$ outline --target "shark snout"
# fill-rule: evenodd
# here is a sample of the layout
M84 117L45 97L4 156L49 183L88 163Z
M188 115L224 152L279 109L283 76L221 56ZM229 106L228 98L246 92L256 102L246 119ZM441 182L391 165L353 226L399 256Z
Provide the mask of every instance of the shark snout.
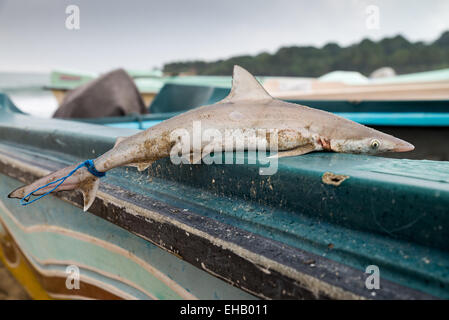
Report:
M395 143L395 148L394 146L393 152L406 152L414 150L415 147L412 144L402 140L399 140L399 142Z

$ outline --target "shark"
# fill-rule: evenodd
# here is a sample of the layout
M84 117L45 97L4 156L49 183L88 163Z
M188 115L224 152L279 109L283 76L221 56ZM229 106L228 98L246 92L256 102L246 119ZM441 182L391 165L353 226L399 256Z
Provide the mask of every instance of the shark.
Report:
M141 171L145 170L156 160L168 157L179 141L173 138L173 131L183 127L187 133L194 134L194 123L200 121L203 130L212 129L225 135L225 130L234 129L243 131L251 129L276 129L276 158L298 156L313 152L322 151L346 153L373 154L388 152L404 152L413 150L415 146L403 140L325 111L276 99L270 96L254 76L240 66L234 66L231 91L227 97L214 104L195 108L128 137L119 137L114 147L92 161L96 172L104 173L114 168L124 166L135 166ZM36 196L51 192L67 190L80 190L84 197L84 211L88 210L95 198L99 185L99 177L86 167L76 164L58 170L31 183L13 190L7 197L28 201L31 196ZM235 143L233 151L249 150L248 143ZM45 185L66 177L56 190L51 186ZM267 143L271 137L265 133L255 138ZM211 145L206 142L196 146L197 151L201 151ZM220 140L214 142L215 147L225 149L224 142ZM190 153L194 152L195 146L190 144L185 152Z

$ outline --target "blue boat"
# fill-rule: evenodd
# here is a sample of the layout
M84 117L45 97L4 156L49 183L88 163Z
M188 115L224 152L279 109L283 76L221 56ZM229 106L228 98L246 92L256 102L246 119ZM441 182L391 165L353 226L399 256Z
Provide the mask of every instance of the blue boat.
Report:
M52 194L25 208L6 196L12 189L69 164L96 157L112 147L116 137L133 134L140 130L57 119L40 119L21 113L5 95L0 95L0 194L0 259L35 299L367 299L449 299L449 163L444 161L421 161L332 153L315 153L280 160L277 175L259 176L260 163L248 164L248 154L231 154L244 163L237 165L175 165L166 159L155 162L146 173L132 168L115 168L103 179L96 199L88 212L82 213L82 195L75 191ZM370 276L380 276L380 289L371 286ZM69 280L76 276L79 280L79 289ZM140 118L130 123L147 121Z

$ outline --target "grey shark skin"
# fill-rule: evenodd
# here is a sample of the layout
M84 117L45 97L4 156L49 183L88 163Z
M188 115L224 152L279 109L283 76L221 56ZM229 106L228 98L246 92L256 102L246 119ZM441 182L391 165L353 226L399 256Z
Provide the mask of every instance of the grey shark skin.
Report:
M223 100L215 104L194 109L160 123L146 130L129 137L117 139L116 145L110 150L94 160L95 168L102 173L117 167L127 165L137 166L140 171L145 170L153 161L170 156L171 149L177 143L171 139L171 133L179 128L183 128L192 135L194 121L200 121L203 130L211 128L224 134L225 130L239 129L246 130L254 128L261 129L275 129L277 133L277 143L278 157L295 156L315 151L327 151L372 154L386 152L402 152L414 150L414 146L400 139L327 112L275 99L271 97L251 74L239 66L234 66L233 83L230 94ZM66 180L56 191L80 189L84 196L84 212L88 209L94 200L100 179L90 174L84 166ZM22 198L37 188L66 175L77 166L73 165L50 174L28 185L18 188L9 194L10 198ZM53 186L49 186L32 194L39 195L51 190ZM265 135L257 138L266 142L270 138ZM200 149L204 149L209 142L201 143ZM194 151L191 147L190 152Z

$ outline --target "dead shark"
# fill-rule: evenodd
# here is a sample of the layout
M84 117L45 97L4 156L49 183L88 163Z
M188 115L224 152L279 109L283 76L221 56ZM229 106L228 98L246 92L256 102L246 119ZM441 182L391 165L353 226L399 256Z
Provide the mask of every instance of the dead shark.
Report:
M214 104L194 109L162 122L146 130L126 138L118 138L115 147L92 161L97 172L105 172L114 168L127 165L137 166L140 171L145 170L152 162L169 156L176 143L171 137L171 133L181 127L193 134L193 123L200 120L203 129L212 128L221 132L230 129L246 130L251 128L276 129L278 157L297 156L316 151L327 151L370 154L389 152L402 152L414 150L414 146L407 142L328 112L275 99L270 96L256 79L247 70L235 65L231 91L225 99ZM84 194L84 211L88 210L95 198L99 183L99 178L90 173L86 167L81 167L61 184L56 191L78 189ZM53 186L37 189L51 182L66 176L79 165L74 165L54 172L30 184L19 188L11 192L8 197L21 199L27 196L27 202L31 194L35 196L41 195L51 190ZM256 138L266 142L269 137L264 135ZM203 142L198 149L204 149L208 144ZM188 152L195 152L191 146Z

